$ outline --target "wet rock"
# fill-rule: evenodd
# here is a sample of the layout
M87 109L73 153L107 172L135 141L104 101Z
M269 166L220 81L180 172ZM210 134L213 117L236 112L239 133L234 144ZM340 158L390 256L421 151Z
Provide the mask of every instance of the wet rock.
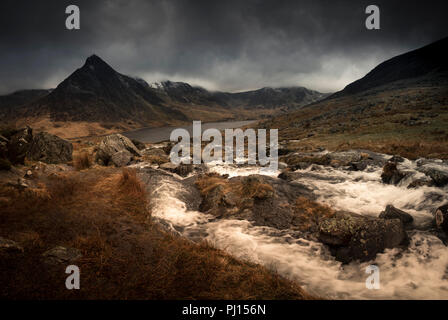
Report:
M407 235L404 230L402 222L398 219L384 219L362 216L354 213L344 212L337 212L334 216L324 220L319 225L319 240L323 243L329 246L332 253L338 261L345 263L355 260L366 261L374 259L377 253L383 252L387 248L393 248L402 245L406 245L408 241Z
M436 209L434 214L435 218L436 225L439 229L443 230L447 235L448 233L448 203L445 204Z
M396 163L391 162L387 162L383 168L383 170L381 176L383 183L396 185L397 184L403 179L405 175L398 170L397 167Z
M384 211L380 213L379 218L388 219L399 219L404 225L409 224L413 222L413 217L409 214L402 210L398 209L391 205L387 205Z
M57 246L43 253L44 261L49 264L53 264L70 263L82 257L80 251L74 248L59 246Z
M130 153L132 157L137 156L141 156L140 152L132 142L131 140L124 136L120 134L114 134L108 136L104 138L98 147L95 158L96 162L97 162L103 165L108 165L111 160L112 156L116 153L122 151L126 151Z
M117 167L122 167L128 165L131 161L132 157L131 153L126 150L122 150L124 151L120 151L113 154L110 161L113 164Z
M28 127L15 131L13 135L9 139L7 147L7 152L8 156L7 157L12 164L24 164L24 161L33 138L32 131L31 127Z
M398 155L395 155L393 156L388 160L389 162L400 163L404 162L405 159L402 157Z
M354 171L362 171L366 169L367 167L367 163L364 161L360 161L358 162L352 162L348 165L350 165L350 169Z
M40 132L34 136L27 152L27 157L31 160L37 161L41 161L45 163L53 164L60 163L64 163L72 160L72 156L73 148L72 144L68 141L46 132Z
M435 185L439 187L442 187L448 184L448 166L447 168L440 166L427 166L429 167L424 167L420 170L431 178Z
M420 179L415 179L417 180L413 180L407 187L408 189L417 188L425 186L433 186L433 182L428 180Z
M3 254L8 253L6 254L15 253L23 253L24 251L23 247L18 244L17 242L7 239L0 237L0 254Z

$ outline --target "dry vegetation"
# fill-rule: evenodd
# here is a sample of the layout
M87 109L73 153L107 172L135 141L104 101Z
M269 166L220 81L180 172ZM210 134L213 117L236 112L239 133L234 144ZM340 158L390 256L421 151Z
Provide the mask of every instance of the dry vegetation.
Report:
M74 165L74 167L78 170L82 170L90 168L92 165L92 160L91 160L89 155L88 152L84 151L80 153L73 159Z
M316 202L311 200L304 197L298 197L294 205L294 211L300 221L301 228L304 230L308 230L313 226L317 226L322 218L328 218L334 215L335 211L328 206Z
M396 154L413 159L424 156L424 157L448 159L448 89L446 83L439 86L424 85L403 87L398 85L394 88L378 88L356 95L327 100L308 106L288 115L275 118L271 121L265 122L264 126L271 128L279 128L279 140L301 140L294 144L297 149L311 150L317 147L324 147L330 150L366 149L391 154Z
M63 172L34 178L38 187L21 191L4 185L0 191L0 236L17 242L24 247L24 253L2 256L0 260L0 297L13 299L159 299L302 299L311 298L298 285L271 272L258 265L238 261L227 254L204 243L196 244L163 231L155 224L151 222L146 191L134 169L94 168L88 170ZM65 286L65 265L48 266L43 262L42 253L56 246L74 247L84 255L75 263L81 269L81 290L67 290ZM251 186L248 192L254 193Z
M255 179L248 179L241 181L229 180L222 176L216 173L209 173L198 178L195 183L202 196L205 196L218 187L220 187L224 195L230 193L234 194L237 198L237 204L243 202L246 198L259 199L265 199L274 195L274 190L271 185L259 181Z

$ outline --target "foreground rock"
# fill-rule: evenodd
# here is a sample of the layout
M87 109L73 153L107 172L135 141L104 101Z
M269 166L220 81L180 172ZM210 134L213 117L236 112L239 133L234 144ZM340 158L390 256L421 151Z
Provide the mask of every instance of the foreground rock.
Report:
M290 228L303 231L311 232L309 228L301 228L304 226L303 219L307 219L304 208L301 203L296 203L299 198L308 198L313 200L314 196L308 188L299 183L289 183L283 180L261 175L240 176L229 179L218 175L212 175L198 179L197 184L202 196L202 202L199 209L203 212L208 213L220 218L244 219L252 222L256 225L268 226L280 229L285 229Z
M136 156L141 156L140 152L130 139L120 134L114 134L108 136L104 138L98 147L95 157L95 161L100 164L106 166L112 163L117 166L124 166L128 164ZM115 155L114 162L111 158ZM125 163L126 158L130 160L126 163ZM118 153L121 154L114 155Z
M446 203L435 210L435 221L438 228L442 230L448 235L448 203Z
M27 152L27 156L30 160L39 161L50 164L63 163L67 162L72 160L72 156L73 148L72 144L68 141L46 132L42 132L33 136L32 141Z
M398 170L397 165L395 162L387 162L383 168L383 170L381 176L383 183L396 185L403 179L405 175Z
M18 244L17 242L7 239L0 237L0 254L22 253L24 252L24 251L23 247Z
M409 224L413 222L413 217L409 214L402 210L398 209L391 205L387 205L384 211L380 213L379 218L388 219L398 219L405 225Z
M434 166L426 166L421 168L420 171L424 173L431 178L434 184L435 185L439 187L443 187L448 184L448 167L437 166L433 165Z
M71 263L72 262L82 257L81 253L77 249L64 247L62 246L57 246L43 253L44 261L49 264Z
M368 217L346 212L337 212L333 217L326 219L319 224L319 240L330 247L332 253L339 262L347 263L353 260L368 261L374 259L377 253L383 252L387 248L393 248L398 246L407 244L408 238L402 223L399 219L383 219Z
M11 137L9 137L7 148L7 157L12 164L23 164L29 148L29 146L33 139L32 130L30 127L27 127L22 129L14 131Z

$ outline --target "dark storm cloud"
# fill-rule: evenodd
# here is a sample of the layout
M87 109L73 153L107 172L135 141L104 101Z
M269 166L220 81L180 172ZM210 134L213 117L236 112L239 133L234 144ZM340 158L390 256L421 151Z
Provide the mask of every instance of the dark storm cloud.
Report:
M139 76L149 81L169 79L187 81L213 89L234 91L269 86L301 85L323 91L335 91L363 75L380 62L395 55L421 46L446 36L446 19L447 5L442 1L415 1L409 4L403 1L279 1L243 0L209 1L181 0L128 1L120 0L98 1L3 1L0 6L0 93L7 93L17 89L54 87L75 69L82 65L87 56L95 52L122 73ZM81 31L65 30L65 7L70 4L79 5L81 12ZM381 30L369 31L364 26L366 15L364 11L368 4L377 4L381 11Z

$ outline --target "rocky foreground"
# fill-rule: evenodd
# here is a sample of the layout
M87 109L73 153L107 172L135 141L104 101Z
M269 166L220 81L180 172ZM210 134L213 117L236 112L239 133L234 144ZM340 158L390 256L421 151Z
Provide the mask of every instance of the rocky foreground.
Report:
M288 235L297 241L309 241L322 243L336 260L345 263L374 261L377 255L393 248L405 252L414 234L423 230L445 241L448 230L448 200L445 195L448 182L448 165L446 161L423 159L412 162L399 156L388 156L364 150L353 150L345 152L330 152L320 149L309 152L297 152L283 145L279 150L281 172L269 175L254 174L244 175L222 174L214 168L204 165L174 165L169 162L170 143L147 145L116 134L105 137L97 144L78 145L72 161L72 143L46 133L34 135L29 127L0 137L3 163L9 163L1 173L2 186L20 191L42 189L42 177L65 175L68 171L82 174L103 168L132 167L148 192L147 202L154 203L154 196L162 185L171 184L177 188L176 199L185 203L189 211L203 213L202 222L195 223L196 227L177 225L172 221L154 215L157 206L152 205L154 223L170 234L178 234L197 242L207 238L207 230L198 226L202 223L209 223L215 221L247 221L255 226L268 227L270 231ZM319 180L331 185L345 182L343 175L357 174L360 180L365 175L371 175L380 169L381 174L376 183L414 190L421 188L428 191L428 197L433 197L424 207L434 214L429 223L416 222L413 215L390 204L385 205L382 211L373 214L363 211L342 210L339 206L330 205L310 181ZM44 258L56 260L67 261L78 258L78 251L56 246L42 253ZM2 237L1 246L3 251L13 251L24 254L21 243ZM252 170L256 168L246 165L234 165L232 170ZM1 198L4 206L9 202L7 196Z

